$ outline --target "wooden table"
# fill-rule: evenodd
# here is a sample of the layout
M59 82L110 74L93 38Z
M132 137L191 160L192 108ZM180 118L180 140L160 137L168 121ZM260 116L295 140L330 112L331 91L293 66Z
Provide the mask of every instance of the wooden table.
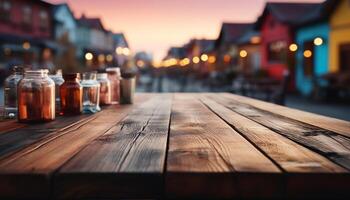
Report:
M228 94L197 93L199 94L138 94L134 105L110 106L98 114L67 117L59 117L51 123L30 125L12 121L0 122L0 199L17 198L44 199L94 199L137 198L149 199L158 198L283 198L308 198L312 197L341 198L350 198L350 122L343 121L275 105L244 97Z

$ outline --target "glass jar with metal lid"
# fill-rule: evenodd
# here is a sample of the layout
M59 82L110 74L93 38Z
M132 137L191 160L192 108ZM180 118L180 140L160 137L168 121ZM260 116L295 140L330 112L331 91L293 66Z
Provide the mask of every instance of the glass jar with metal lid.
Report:
M53 80L48 77L48 70L41 69L39 70L31 70L25 71L24 76L18 84L18 122L44 122L51 121L55 119L55 84Z

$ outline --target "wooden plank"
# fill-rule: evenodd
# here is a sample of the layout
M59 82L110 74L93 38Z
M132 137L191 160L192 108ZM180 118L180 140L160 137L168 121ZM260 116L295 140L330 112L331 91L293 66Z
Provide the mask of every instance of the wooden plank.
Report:
M42 124L38 124L30 125L26 124L21 128L22 124L20 123L14 122L16 127L14 130L9 130L8 132L0 134L0 161L15 152L23 148L31 145L43 139L47 139L61 133L65 133L65 130L71 126L79 124L84 123L90 119L94 118L95 116L82 115L82 116L61 117L54 121L48 123Z
M250 98L232 94L227 93L223 93L222 95L233 100L240 101L260 109L267 111L299 121L311 124L315 126L335 132L343 135L350 138L350 122L320 115L303 111L282 106L274 104L267 102L265 102Z
M103 135L96 139L83 150L67 163L63 167L55 177L55 196L59 199L97 199L132 198L157 198L161 197L162 193L163 172L165 163L167 139L170 120L171 104L172 95L156 95L158 96L134 110L124 119L112 127Z
M227 107L236 112L290 139L322 155L349 170L350 168L350 139L344 136L331 131L327 130L305 123L292 119L248 105L242 102L230 99L226 97L215 95L211 95L211 97L220 102Z
M292 141L264 126L241 115L229 109L215 101L204 96L200 98L204 104L208 106L211 110L219 116L241 134L255 145L255 146L263 151L287 172L305 172L303 173L312 172L346 172L347 170L335 164L324 157Z
M96 115L87 123L76 123L61 131L56 132L55 136L50 137L37 141L33 144L22 149L6 157L0 161L0 198L20 198L47 199L51 191L51 174L61 166L90 142L97 137L103 134L124 117L137 105L131 105L121 106L117 105L108 108ZM41 130L47 134L47 130ZM138 99L143 98L141 95Z
M166 173L166 198L230 198L239 197L243 198L252 197L279 197L281 190L280 180L276 176L281 172L276 166L252 145L207 108L193 97L196 95L176 94L174 100L172 111Z
M348 191L350 191L350 185L346 184L339 186L340 182L345 183L350 182L350 178L347 170L335 164L324 157L290 140L260 124L245 117L206 97L202 96L200 99L214 112L218 115L273 160L288 174L285 178L286 184L287 197L298 198L306 197L323 198L327 196L331 198L335 196L349 196Z
M22 128L27 125L25 124L17 123L17 121L15 120L3 120L5 121L0 121L0 136L3 132L4 133L15 130L21 128Z
M4 127L4 132L0 136L0 161L6 157L19 150L37 142L41 140L48 140L56 137L67 132L66 130L72 126L78 126L84 124L100 115L104 112L100 112L93 115L66 116L58 116L56 120L48 123L40 124L29 124L19 123L14 120L5 121L1 123L0 122L0 128ZM134 102L142 102L150 98L152 94L137 94ZM107 107L103 108L106 109Z

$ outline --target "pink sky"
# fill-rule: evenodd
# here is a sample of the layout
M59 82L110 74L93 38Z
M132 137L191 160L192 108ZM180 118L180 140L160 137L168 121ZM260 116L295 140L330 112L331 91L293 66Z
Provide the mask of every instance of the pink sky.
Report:
M67 2L73 10L76 16L80 16L83 12L88 16L101 18L106 28L116 32L123 32L126 36L131 47L134 52L142 50L152 53L157 61L163 57L170 46L181 46L192 38L205 38L214 39L218 36L220 27L222 22L253 22L261 13L266 0L48 0L49 2L56 3ZM292 0L299 2L319 2L323 0Z

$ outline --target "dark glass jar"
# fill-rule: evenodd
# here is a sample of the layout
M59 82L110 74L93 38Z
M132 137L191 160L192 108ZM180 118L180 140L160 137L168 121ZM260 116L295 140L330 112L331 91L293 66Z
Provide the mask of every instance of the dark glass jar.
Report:
M44 122L51 121L55 119L55 84L53 80L48 77L48 70L29 70L24 73L24 76L18 84L18 122Z
M80 74L78 73L74 73L70 74L63 74L64 82L60 87L60 94L61 110L60 114L63 115L77 115L82 113L83 105L82 99L83 91L82 85L79 83L80 79Z
M110 80L111 84L111 102L112 104L116 104L119 103L120 99L120 78L121 80L120 68L116 67L112 67L114 68L107 68L106 71L108 75L108 79Z
M17 105L17 87L18 83L23 77L23 75L22 68L16 66L14 67L13 68L13 74L6 78L4 85L4 105L5 111L4 116L7 118L15 118L17 115L17 110L18 112Z
M100 84L100 105L107 105L111 104L111 84L108 78L107 73L98 73L97 76L97 80Z

